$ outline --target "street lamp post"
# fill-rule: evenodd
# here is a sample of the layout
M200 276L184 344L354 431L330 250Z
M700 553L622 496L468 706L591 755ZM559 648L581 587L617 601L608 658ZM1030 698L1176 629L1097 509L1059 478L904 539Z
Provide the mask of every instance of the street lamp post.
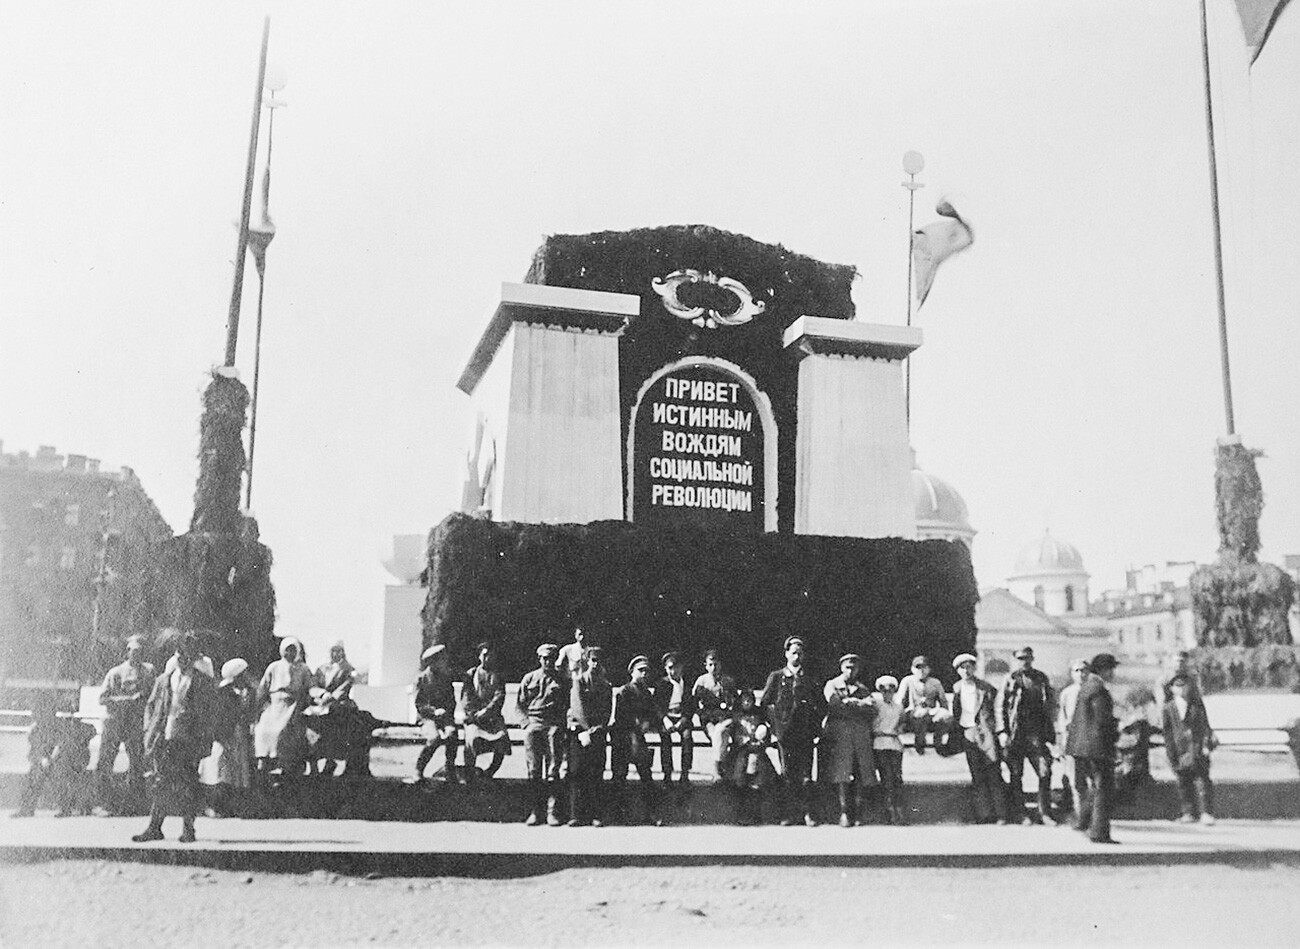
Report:
M916 190L925 187L923 183L917 183L914 177L924 169L924 159L920 152L910 150L903 155L903 170L909 177L908 181L902 182L902 186L909 191L909 215L907 257L908 262L906 295L907 303L907 311L906 325L910 327L912 322L914 201ZM905 413L907 423L910 431L910 353L905 359Z

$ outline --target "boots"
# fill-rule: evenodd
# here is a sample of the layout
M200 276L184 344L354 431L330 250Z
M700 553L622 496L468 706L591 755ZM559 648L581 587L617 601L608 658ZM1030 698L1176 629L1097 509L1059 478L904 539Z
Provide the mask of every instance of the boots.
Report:
M536 826L542 823L542 816L545 812L547 798L544 784L539 781L530 781L533 801L531 811L525 822L527 826Z
M855 822L850 810L851 806L850 801L850 792L847 784L842 783L836 785L840 808L839 826L846 828L853 826Z
M155 802L151 808L149 823L145 831L132 837L133 841L139 843L162 840L164 836L161 829L164 816L161 806ZM193 819L190 817L188 826L192 835Z
M1200 811L1200 823L1211 826L1217 822L1213 814L1213 790L1207 778L1198 778L1194 783L1197 803Z

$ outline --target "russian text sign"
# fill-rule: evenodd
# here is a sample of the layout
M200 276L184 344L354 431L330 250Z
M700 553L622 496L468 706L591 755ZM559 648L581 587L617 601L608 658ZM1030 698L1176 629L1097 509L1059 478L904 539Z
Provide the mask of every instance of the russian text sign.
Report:
M751 526L760 532L764 526L764 450L762 425L752 397L741 383L727 371L703 364L674 371L656 380L645 393L637 413L632 465L633 517L637 523L692 522L710 526Z

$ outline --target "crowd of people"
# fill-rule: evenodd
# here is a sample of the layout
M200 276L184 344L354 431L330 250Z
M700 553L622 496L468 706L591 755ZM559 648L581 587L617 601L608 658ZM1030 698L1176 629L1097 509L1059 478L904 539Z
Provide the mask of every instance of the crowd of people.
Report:
M204 811L213 816L241 814L254 787L272 787L297 775L334 769L333 750L315 746L308 740L308 724L340 710L356 709L350 695L355 676L342 642L332 646L329 661L311 672L301 642L289 636L280 643L281 658L267 666L259 682L250 678L248 661L232 657L217 671L193 633L170 630L163 634L174 650L160 675L144 658L144 642L139 636L128 639L126 660L106 673L101 693L104 717L91 794L82 793L95 727L74 717L58 717L53 695L40 693L34 703L32 729L29 735L29 771L16 817L32 816L44 792L54 797L57 817L78 813L131 814L147 803L150 823L135 841L161 840L164 817L175 814L182 818L181 842L193 842L195 816ZM113 767L124 745L127 759L126 789L118 788Z
M605 653L579 629L563 648L551 642L537 647L538 667L522 677L516 698L530 790L527 824L598 824L609 818L604 800L620 800L630 772L635 767L644 819L659 824L667 818L651 773L656 743L663 788L690 780L697 725L712 744L715 778L732 786L738 822L761 821L763 799L771 796L781 824L818 824L813 801L814 779L835 788L841 827L863 822L870 793L886 822L904 824L903 736L910 732L915 754L965 755L971 778L975 819L981 822L1058 824L1067 817L1094 842L1109 843L1119 732L1110 687L1118 661L1109 652L1072 663L1071 682L1058 696L1028 647L1017 651L1018 666L998 689L976 675L977 657L965 652L951 662L958 677L950 697L922 655L901 680L890 674L864 680L860 655L849 653L839 659L840 674L822 684L804 669L805 641L796 635L785 640L785 664L769 674L760 691L740 689L716 649L703 654L703 672L691 684L677 651L662 655L662 676L652 675L650 658L636 655L627 666L628 683L615 688L606 672ZM425 650L415 700L426 738L413 779L422 783L437 750L443 749L448 779L470 782L495 773L511 748L505 720L506 687L490 643L482 643L478 665L464 673L461 708L466 733L462 766L453 679L442 644ZM1178 776L1184 819L1213 821L1208 759L1214 740L1194 676L1182 664L1162 686L1167 692L1163 713L1171 765ZM1052 798L1052 772L1059 764L1071 793L1068 803L1057 807ZM1027 764L1036 776L1036 806L1027 808L1022 785ZM481 754L493 755L486 772L476 766ZM602 795L607 760L612 794Z
M657 745L663 790L691 781L697 726L711 745L715 779L732 788L737 822L761 823L766 806L784 824L817 825L814 780L834 788L841 827L855 826L875 807L887 823L906 824L903 772L905 734L916 754L964 755L969 769L975 821L1056 824L1072 813L1075 827L1097 843L1109 843L1119 732L1110 686L1118 663L1108 652L1071 663L1071 682L1058 695L1027 647L1016 652L1018 665L998 688L976 675L977 657L965 652L951 660L958 679L949 694L921 655L902 679L883 673L868 684L859 654L841 655L838 674L824 683L806 671L804 639L794 635L784 641L784 661L757 690L740 688L716 649L703 654L703 673L690 680L678 651L662 655L659 675L644 654L628 662L626 685L611 684L604 651L577 628L572 643L537 647L537 666L520 680L514 705L521 722L529 791L527 825L593 825L630 816L612 812L635 768L643 821L660 824L669 817L651 768ZM240 802L252 787L273 788L307 773L332 773L336 762L308 741L307 721L351 709L355 674L341 642L332 647L329 661L312 673L299 640L286 637L276 660L255 683L243 658L230 659L217 673L192 633L178 633L162 675L144 660L141 639L128 640L126 661L107 672L101 697L105 713L92 797L98 813L128 812L133 801L149 797L149 824L135 841L160 840L166 815L182 817L181 842L193 841L195 816L205 807L215 816L241 813ZM469 783L493 777L512 750L506 719L507 686L490 643L482 643L457 695L444 644L427 648L414 692L424 740L412 780L422 783L438 749L443 751L447 779ZM1161 686L1164 746L1177 780L1184 821L1214 822L1209 757L1216 744L1198 685L1184 658ZM87 766L93 727L75 719L59 720L50 701L33 708L29 774L17 816L31 816L43 790L52 788L61 816L89 806L72 792ZM1072 795L1062 806L1052 798L1052 774L1059 761ZM113 766L123 745L129 762L125 798L114 786ZM1027 808L1022 784L1027 764L1036 777L1036 806Z

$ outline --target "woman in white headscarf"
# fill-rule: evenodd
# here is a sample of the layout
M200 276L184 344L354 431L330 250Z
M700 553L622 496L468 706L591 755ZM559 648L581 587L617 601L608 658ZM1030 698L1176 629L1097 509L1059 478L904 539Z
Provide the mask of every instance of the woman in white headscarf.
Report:
M256 690L247 673L248 662L241 658L232 658L223 665L217 691L217 712L213 753L199 765L202 783L212 787L209 798L215 816L238 813L244 793L251 787L253 760L252 729L257 719Z
M302 659L303 651L301 643L294 637L285 637L280 646L281 658L267 667L258 689L258 702L261 712L254 734L254 748L259 770L268 773L278 769L284 776L296 776L302 773L307 754L307 744L303 711L311 703L310 692L314 684L313 676Z

